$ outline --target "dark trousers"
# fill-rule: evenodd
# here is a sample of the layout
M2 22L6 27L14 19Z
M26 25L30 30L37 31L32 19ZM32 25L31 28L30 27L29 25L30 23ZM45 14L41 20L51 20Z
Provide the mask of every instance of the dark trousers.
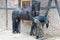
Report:
M34 35L34 30L35 30L37 26L36 23L35 24L33 20L31 28L30 35Z

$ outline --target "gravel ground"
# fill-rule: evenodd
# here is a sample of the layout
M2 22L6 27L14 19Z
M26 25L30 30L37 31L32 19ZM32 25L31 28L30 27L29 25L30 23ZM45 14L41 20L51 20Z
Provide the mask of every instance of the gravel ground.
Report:
M11 30L0 30L0 40L37 40L35 37L31 36L30 36L27 34L22 33L18 34L13 34ZM54 37L52 38L48 38L45 40L60 40L60 37Z
M12 30L9 29L9 30L0 29L0 40L37 40L34 36L30 36L29 34L31 27L31 23L27 22L23 22L21 25L21 33L19 34L14 34L13 35ZM60 37L48 37L46 38L44 39L46 40L60 40ZM28 24L28 25L27 26L27 24Z
M18 34L14 34L9 30L2 30L4 31L0 31L0 40L36 40L34 37L27 35L23 33Z

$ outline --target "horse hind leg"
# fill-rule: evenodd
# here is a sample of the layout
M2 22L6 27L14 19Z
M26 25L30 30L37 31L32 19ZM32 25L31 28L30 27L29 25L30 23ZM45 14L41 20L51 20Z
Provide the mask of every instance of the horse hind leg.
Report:
M18 19L20 18L16 19L16 32L19 33L20 33L20 19Z
M11 21L13 21L13 25L12 28L14 34L16 30L16 23L14 19Z

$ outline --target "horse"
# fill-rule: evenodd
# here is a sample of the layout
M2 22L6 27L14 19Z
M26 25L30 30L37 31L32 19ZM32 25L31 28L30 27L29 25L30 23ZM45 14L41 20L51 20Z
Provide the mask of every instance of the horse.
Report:
M33 20L34 24L32 25L33 29L31 29L31 36L33 33L34 27L36 31L36 38L39 39L37 38L42 38L44 33L43 32L42 28L44 28L44 24L46 24L46 28L50 27L49 26L49 20L44 16L37 16L33 18Z
M35 0L32 4L32 7L26 8L27 9L23 8L18 8L14 9L14 11L12 13L12 21L13 27L12 25L13 31L11 32L16 33L20 33L20 21L23 20L32 20L32 18L39 15L39 13L36 14L36 12L40 10L40 2L36 1Z

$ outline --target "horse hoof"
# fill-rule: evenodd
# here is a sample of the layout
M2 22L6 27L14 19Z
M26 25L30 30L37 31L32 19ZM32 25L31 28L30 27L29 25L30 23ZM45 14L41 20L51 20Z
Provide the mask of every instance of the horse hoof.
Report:
M32 36L32 33L30 33L30 36Z
M21 32L17 32L15 33L19 33Z
M42 38L39 38L39 40L45 40L43 36Z
M30 33L30 36L34 36L34 34L32 33Z
M39 39L39 36L36 36L36 39Z
M13 34L16 34L16 32L13 32Z
M45 39L38 38L38 40L43 40Z

